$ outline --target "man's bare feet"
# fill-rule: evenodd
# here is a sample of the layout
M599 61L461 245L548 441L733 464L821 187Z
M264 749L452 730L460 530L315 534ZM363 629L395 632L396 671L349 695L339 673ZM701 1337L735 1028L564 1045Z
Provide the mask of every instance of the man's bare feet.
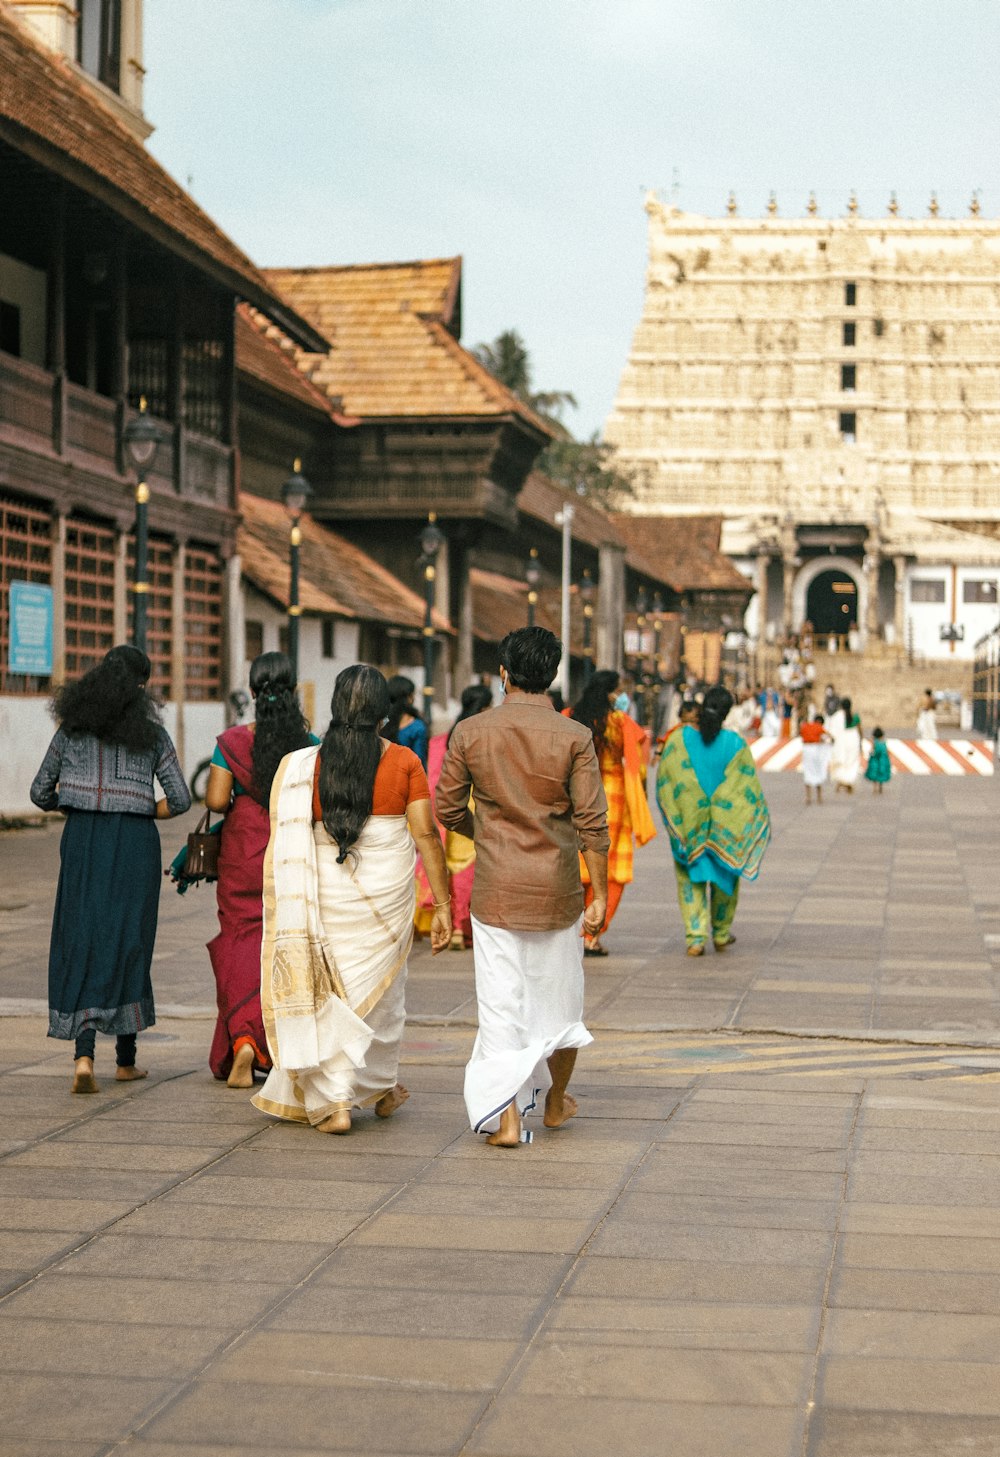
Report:
M378 1117L386 1119L392 1116L410 1096L408 1090L402 1085L397 1083L394 1087L384 1094L375 1104L375 1112Z
M329 1115L315 1126L319 1132L342 1135L350 1132L352 1124L350 1111L344 1108Z
M227 1086L233 1088L247 1089L253 1087L254 1048L250 1043L243 1043L235 1053L230 1073L227 1079Z
M123 1082L141 1080L148 1077L148 1070L138 1068L134 1066L117 1066L115 1077L117 1081Z
M72 1094L96 1094L99 1090L94 1074L93 1058L82 1057L74 1061L74 1079L72 1087Z
M502 1113L498 1130L487 1137L486 1141L489 1145L506 1148L517 1147L521 1141L521 1118L517 1108L516 1101L512 1101Z
M546 1097L545 1110L543 1118L543 1125L549 1128L558 1128L578 1113L578 1105L575 1099L567 1093L559 1095L554 1095L554 1090L550 1089Z

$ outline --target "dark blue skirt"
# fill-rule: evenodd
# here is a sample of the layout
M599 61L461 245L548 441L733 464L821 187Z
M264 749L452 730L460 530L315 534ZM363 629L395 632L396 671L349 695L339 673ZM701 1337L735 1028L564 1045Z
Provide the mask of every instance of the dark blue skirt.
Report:
M60 847L61 866L54 912L49 961L49 1037L72 1040L87 1027L111 1034L138 1032L156 1022L150 971L157 926L161 873L161 841L153 817L72 810L66 821Z

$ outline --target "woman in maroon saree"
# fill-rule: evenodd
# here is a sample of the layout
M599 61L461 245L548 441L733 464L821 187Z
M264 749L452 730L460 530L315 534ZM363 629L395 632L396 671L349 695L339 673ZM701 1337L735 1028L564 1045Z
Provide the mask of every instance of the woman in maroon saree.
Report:
M218 1018L208 1061L213 1075L233 1087L252 1087L255 1068L265 1073L271 1068L261 1011L260 993L263 863L269 837L269 802L271 782L283 756L315 741L299 707L291 664L282 653L266 653L254 660L250 672L250 689L256 704L256 724L233 726L218 737L205 798L206 807L226 815L221 834L217 891L219 934L207 945L216 982Z

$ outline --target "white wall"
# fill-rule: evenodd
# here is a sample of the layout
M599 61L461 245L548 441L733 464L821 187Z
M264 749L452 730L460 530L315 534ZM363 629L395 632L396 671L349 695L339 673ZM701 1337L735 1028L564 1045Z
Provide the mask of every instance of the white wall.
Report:
M14 817L41 813L29 800L29 787L41 763L56 726L49 712L47 697L0 696L0 816Z
M965 582L991 582L996 584L995 596L1000 598L1000 565L960 567L955 573L948 563L923 566L911 565L906 574L906 615L909 644L915 654L931 659L972 659L977 639L1000 624L1000 606L997 601L982 603L967 603L963 600ZM913 602L913 585L914 581L934 580L943 584L944 601L931 603ZM964 629L964 638L952 645L940 639L940 628L953 621Z
M356 622L334 620L333 657L325 658L322 651L322 622L318 619L303 616L300 620L299 663L300 693L303 707L316 733L323 734L329 721L329 706L336 677L342 670L359 661L360 627ZM278 651L280 647L280 633L287 623L287 615L254 588L244 581L244 612L247 622L260 622L263 628L263 651ZM245 662L242 686L247 689L250 661Z

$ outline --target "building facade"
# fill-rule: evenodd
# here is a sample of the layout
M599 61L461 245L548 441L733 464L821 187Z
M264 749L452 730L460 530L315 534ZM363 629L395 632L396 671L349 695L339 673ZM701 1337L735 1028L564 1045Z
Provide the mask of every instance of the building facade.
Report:
M724 548L757 587L746 625L757 636L780 637L810 624L818 636L855 650L879 640L926 658L971 654L975 638L996 623L1000 566L1000 327L1000 224L980 216L976 199L966 219L942 218L933 199L926 219L903 218L892 200L885 218L862 218L852 198L845 217L822 218L812 200L804 218L782 218L773 199L765 217L741 218L734 201L721 219L689 215L649 196L649 253L645 305L605 433L623 465L635 471L638 491L630 509L643 514L722 514Z

